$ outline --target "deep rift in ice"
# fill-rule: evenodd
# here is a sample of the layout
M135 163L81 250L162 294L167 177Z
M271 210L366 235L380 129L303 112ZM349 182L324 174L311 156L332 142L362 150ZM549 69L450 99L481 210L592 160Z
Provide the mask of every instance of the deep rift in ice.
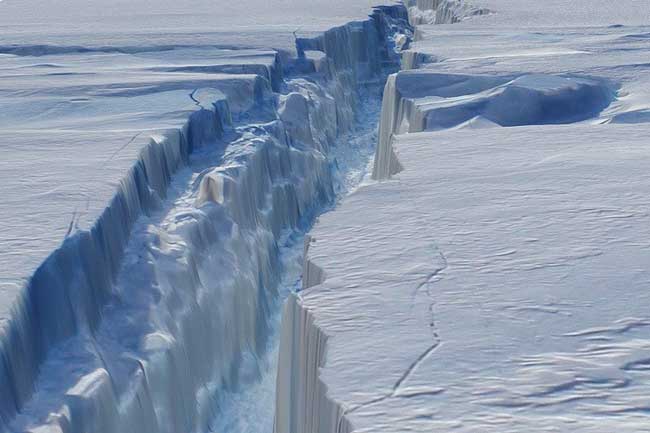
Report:
M218 411L210 426L211 432L238 433L272 433L275 413L276 385L280 338L281 306L290 294L299 290L302 284L301 278L303 270L305 231L298 231L288 238L280 250L280 257L284 272L278 290L278 297L272 302L270 319L268 347L260 358L248 357L240 368L240 385L235 391L222 394L218 399ZM381 105L381 89L376 83L362 90L359 114L354 130L337 141L341 144L332 149L336 159L336 169L337 197L342 197L354 190L370 171L377 137L376 123Z
M0 399L0 431L104 432L140 432L270 431L272 426L279 305L298 279L303 236L318 214L328 209L363 177L374 146L381 85L388 70L396 65L395 46L406 42L406 10L396 6L376 9L370 19L335 28L318 37L297 40L298 59L279 59L259 75L244 73L241 78L222 80L218 91L193 90L186 95L198 107L182 128L154 136L122 183L110 205L90 231L72 234L37 272L0 337L0 385L4 391Z
M282 329L276 420L276 433L447 431L480 432L565 431L646 431L648 422L648 298L646 274L647 238L648 107L647 76L648 34L631 25L609 24L613 12L581 0L548 21L560 20L540 32L538 19L554 6L530 1L516 3L523 9L538 3L540 12L521 13L532 21L514 29L499 27L515 15L505 7L473 29L468 23L456 28L422 25L415 30L415 42L403 56L403 71L389 77L385 89L373 178L383 181L369 183L314 225L306 258L303 291L288 298ZM410 20L436 23L450 5L438 0L412 0ZM558 16L572 11L583 27L594 9L599 22L592 28L573 29L574 20ZM635 4L616 5L631 18Z

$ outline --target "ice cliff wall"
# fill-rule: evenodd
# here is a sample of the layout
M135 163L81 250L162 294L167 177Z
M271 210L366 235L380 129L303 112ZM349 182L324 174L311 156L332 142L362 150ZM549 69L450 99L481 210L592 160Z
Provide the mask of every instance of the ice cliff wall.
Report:
M72 234L38 269L25 286L20 301L13 306L10 319L0 325L0 432L18 431L95 432L188 432L205 430L214 410L212 396L234 384L243 356L256 356L264 346L269 307L278 281L278 241L285 232L304 226L333 199L333 182L328 150L338 135L348 130L354 123L358 86L381 77L386 66L396 62L392 51L393 35L403 28L407 13L400 7L377 8L370 19L335 28L315 39L297 39L299 57L273 70L284 69L289 78L280 84L276 73L257 78L247 105L228 96L209 102L196 101L199 107L182 127L154 136L118 187L116 194L92 229ZM173 203L172 209L162 209L175 173L191 164L192 155L209 149L222 154L217 165L205 169L196 184ZM263 117L248 125L234 125L232 119L248 109ZM133 251L142 242L147 253L142 257ZM147 217L160 222L153 230ZM75 365L66 371L67 360ZM311 56L316 50L325 56Z
M404 3L408 10L408 16L410 24L414 27L423 24L445 24L456 23L473 16L483 15L491 13L488 9L473 6L472 4L462 0L406 0Z
M396 84L396 75L388 78L385 88L380 125L379 141L373 169L373 179L384 179L400 171L401 166L390 145L393 133L396 133L399 127L398 122L400 118L408 117L412 109L400 94ZM469 3L459 0L407 0L403 3L407 9L408 22L415 30L414 39L418 39L417 26L424 24L450 24L458 22L473 16L489 14L490 10L474 7ZM414 69L421 55L412 51L405 51L402 55L402 69Z
M507 75L468 75L441 73L431 70L416 70L403 71L388 78L384 93L378 143L373 170L373 178L377 180L386 179L401 170L401 166L391 144L394 135L398 134L437 130L472 124L486 126L492 125L513 126L572 123L592 118L609 105L615 97L615 86L605 80L588 77L566 77L555 75L529 74Z
M172 174L182 165L187 163L189 154L195 146L218 139L230 120L226 101L217 101L212 107L196 112L180 130L171 131L152 139L130 171L121 182L112 201L90 231L80 232L68 238L59 249L52 253L29 280L18 303L12 307L12 320L0 323L0 390L0 431L7 429L10 421L31 397L40 368L51 348L78 333L95 331L101 319L101 310L108 300L134 223L139 216L150 211L165 194Z
M299 294L289 298L284 308L281 341L280 359L277 383L277 394L275 428L275 433L339 433L352 432L354 428L346 417L346 410L328 396L327 388L319 376L319 369L325 361L327 337L320 329L313 316L301 303ZM372 175L373 179L385 179L401 170L401 165L391 146L392 136L401 129L409 130L408 122L422 123L415 106L401 94L398 83L399 73L388 77L385 87L379 126L379 136ZM465 2L448 0L406 0L404 4L409 24L414 27L420 24L437 24L458 22L470 16L485 14L489 11L472 7ZM308 240L304 267L303 286L307 288L320 284L326 278L325 271L308 260ZM417 80L410 81L415 85Z
M303 308L298 295L291 295L284 306L281 334L281 344L276 393L276 413L274 429L276 433L303 433L350 432L354 429L345 417L345 410L327 396L327 389L319 377L319 369L325 359L327 336L321 332L308 310ZM375 48L361 50L362 56L358 55L358 48L350 53L340 49L348 44L343 41L351 41L354 47L368 45L379 39L366 37L373 32L358 33L358 38L348 36L352 30L369 27L368 22L351 24L331 30L319 38L308 40L298 40L299 53L304 57L306 52L313 49L321 50L331 59L334 66L352 64L354 68L345 68L363 79L371 72L380 66L380 62L376 55L379 51ZM396 51L407 46L412 36L412 29L408 22L411 16L404 6L380 8L374 18L384 22L393 23L387 27L392 29L392 41ZM321 269L306 259L303 274L303 288L319 284L326 277ZM392 111L383 107L380 124L390 121ZM307 236L304 254L307 256L310 240ZM380 143L386 141L386 137L380 137ZM385 87L390 90L390 81ZM386 23L379 28L387 28Z

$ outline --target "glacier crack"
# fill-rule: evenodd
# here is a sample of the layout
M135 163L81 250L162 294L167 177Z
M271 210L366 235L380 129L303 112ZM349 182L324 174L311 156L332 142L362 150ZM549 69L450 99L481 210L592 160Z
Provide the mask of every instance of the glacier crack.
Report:
M142 148L131 168L119 182L111 201L88 228L79 223L81 211L74 210L64 243L48 257L29 280L9 320L1 319L0 338L0 432L33 431L124 433L197 433L214 430L225 397L239 391L261 374L259 362L268 351L285 268L282 254L307 232L319 214L334 207L338 196L360 179L370 152L360 148L357 138L373 143L374 133L358 126L374 113L362 101L400 62L393 34L408 32L406 10L401 6L377 8L368 19L338 26L314 38L296 38L298 58L264 53L271 63L244 67L236 58L232 65L159 67L155 83L117 83L110 86L89 86L87 90L111 98L140 100L176 92L186 105L152 133L138 132L108 157L109 163L135 142ZM215 78L179 77L195 73L215 73ZM324 56L299 55L317 48ZM124 128L119 137L128 138L133 128ZM167 70L175 74L173 81L163 81ZM343 178L356 169L353 182ZM363 153L357 161L348 154Z

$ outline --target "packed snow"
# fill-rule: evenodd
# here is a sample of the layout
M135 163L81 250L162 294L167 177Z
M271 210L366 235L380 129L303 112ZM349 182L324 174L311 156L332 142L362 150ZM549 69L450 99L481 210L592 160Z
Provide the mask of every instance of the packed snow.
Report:
M650 3L646 1L594 2L480 0L469 3L415 0L407 2L411 22L416 25L415 40L402 55L402 71L389 77L385 88L373 174L333 212L323 215L307 239L302 291L290 297L284 312L278 381L276 432L405 432L409 431L510 432L535 431L648 432L648 361L650 354L648 244L649 100L648 56Z

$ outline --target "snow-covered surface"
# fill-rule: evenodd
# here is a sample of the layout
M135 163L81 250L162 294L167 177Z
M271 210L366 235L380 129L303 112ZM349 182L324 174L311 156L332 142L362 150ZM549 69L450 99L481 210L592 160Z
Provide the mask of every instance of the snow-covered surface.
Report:
M405 169L392 180L362 187L333 212L323 216L311 234L309 262L324 271L324 282L300 292L300 303L327 337L327 353L320 375L330 398L337 402L355 431L403 432L408 431L518 432L525 431L647 431L648 361L650 357L648 242L650 152L647 148L647 129L628 125L578 127L561 125L422 133L400 136L395 145Z
M460 25L458 30L479 26L498 28L517 28L546 27L553 28L573 26L583 28L595 26L624 25L647 25L650 18L650 3L646 0L621 0L614 2L603 0L548 0L544 1L524 0L471 0L470 4L475 8L486 9L494 13L467 21Z
M202 45L214 46L278 48L294 51L294 31L301 35L314 35L354 20L365 20L375 6L395 4L393 0L273 0L241 0L235 1L215 0L160 0L117 0L109 2L101 0L2 0L0 4L0 25L2 37L0 52L13 45L49 45L57 47L99 47L103 46L140 48L157 46Z
M647 59L650 53L650 4L646 1L475 1L470 5L434 0L408 1L416 40L403 55L403 71L389 78L385 90L373 177L332 212L322 216L311 233L304 273L304 290L291 297L285 308L279 370L276 427L279 432L380 432L431 431L490 432L555 431L649 431L647 398L650 351L650 306L648 261L650 96ZM457 24L426 25L425 21Z
M355 124L362 119L360 92L365 83L381 81L385 68L395 64L390 33L404 25L402 8L372 11L370 2L291 2L272 9L267 2L238 2L231 5L136 2L132 3L6 1L0 3L2 42L0 53L0 240L0 431L109 432L199 432L213 429L226 393L236 391L246 372L263 366L257 362L267 349L273 305L283 273L281 250L308 227L315 216L333 204L339 180L336 165L354 163L355 141Z

